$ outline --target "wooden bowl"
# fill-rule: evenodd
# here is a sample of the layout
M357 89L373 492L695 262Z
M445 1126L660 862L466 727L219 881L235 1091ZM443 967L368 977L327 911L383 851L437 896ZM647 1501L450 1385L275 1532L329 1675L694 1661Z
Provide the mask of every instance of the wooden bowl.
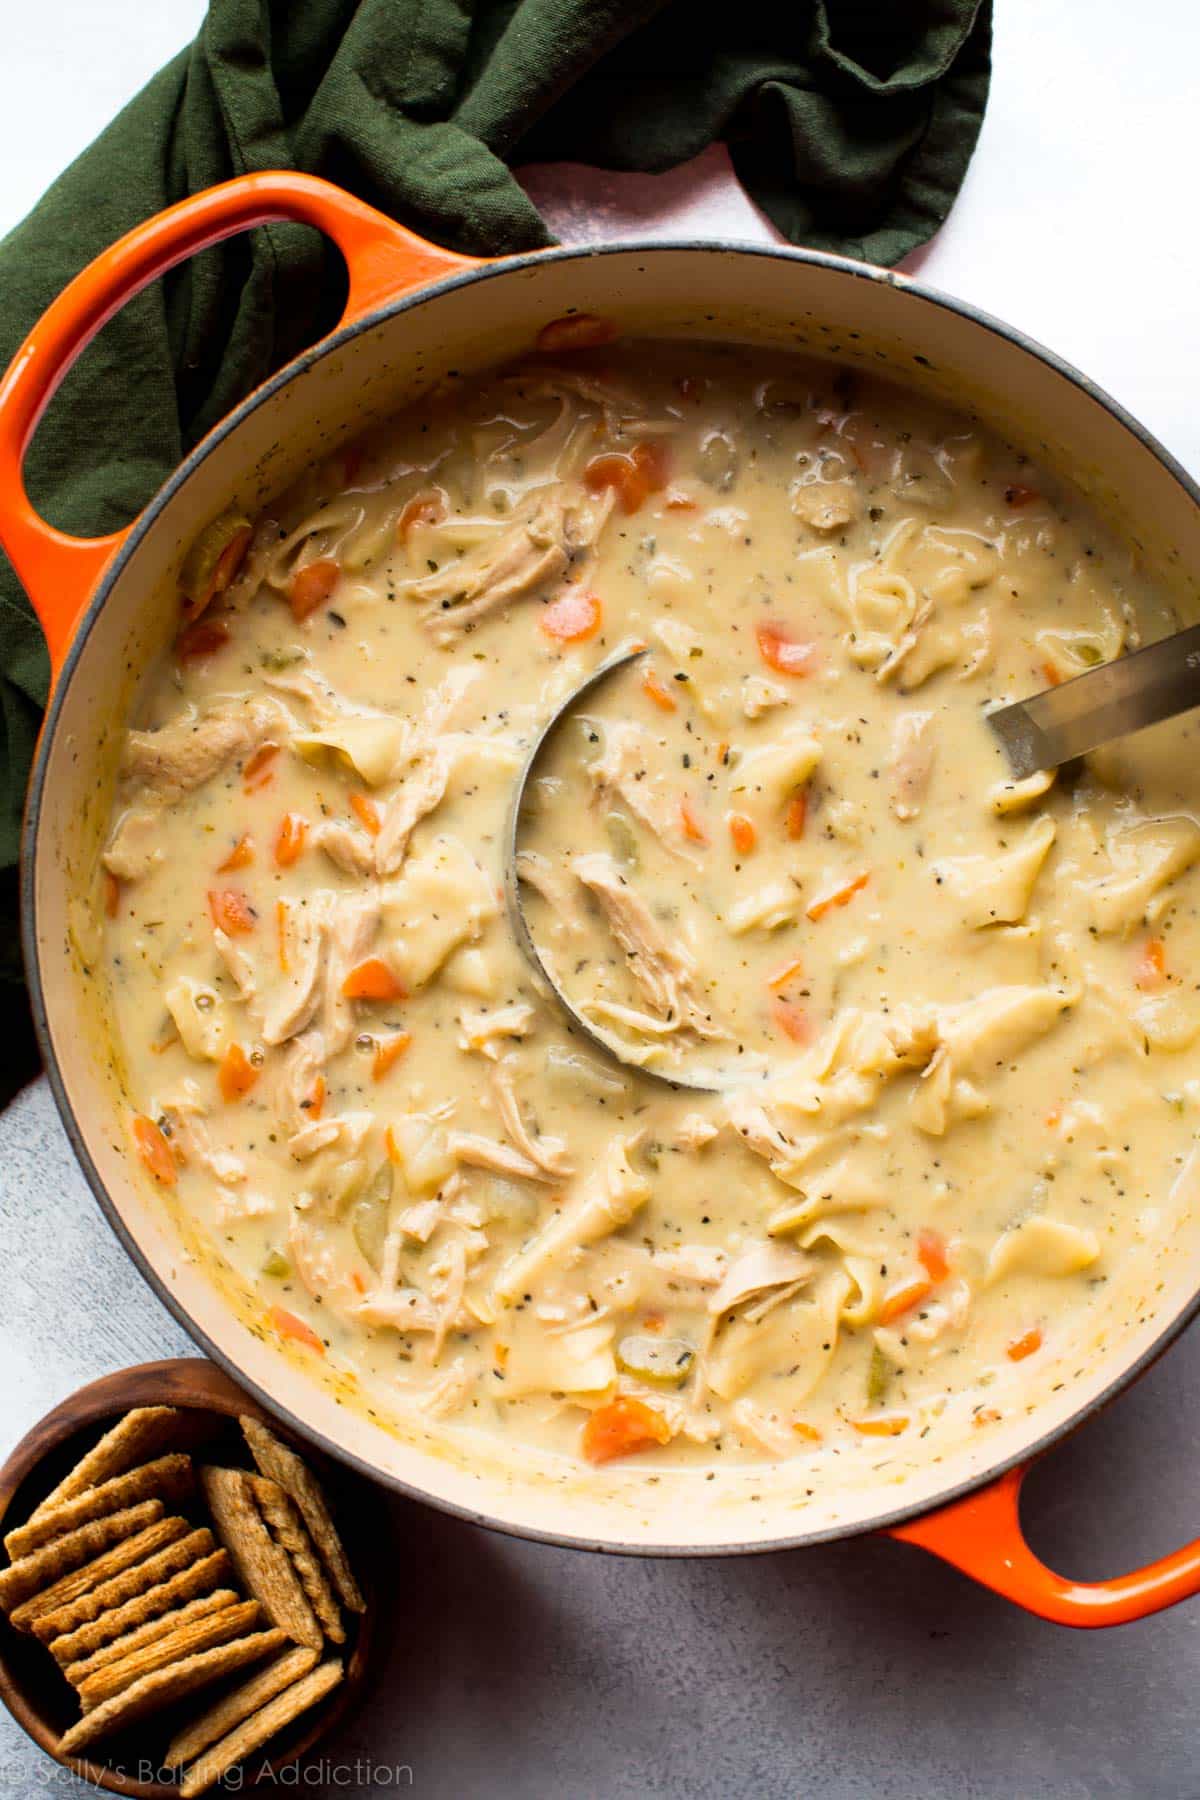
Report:
M355 1569L368 1607L361 1616L346 1615L345 1675L326 1701L299 1716L292 1726L248 1758L240 1786L255 1786L267 1760L273 1773L304 1756L345 1714L360 1694L368 1664L376 1611L376 1584L364 1558L382 1539L379 1502L372 1489L295 1438L217 1367L201 1357L148 1363L110 1374L76 1392L46 1415L17 1445L0 1471L0 1532L10 1519L20 1523L96 1440L122 1415L138 1406L171 1405L189 1414L184 1432L188 1446L240 1466L253 1467L236 1420L243 1413L260 1419L301 1454L327 1490L336 1516L353 1541ZM78 1701L45 1646L0 1618L0 1697L16 1720L42 1749L93 1787L146 1800L177 1800L177 1785L140 1743L165 1747L165 1735L155 1714L112 1739L122 1756L112 1763L58 1753L59 1737L79 1715ZM206 1689L181 1704L195 1711L208 1702Z

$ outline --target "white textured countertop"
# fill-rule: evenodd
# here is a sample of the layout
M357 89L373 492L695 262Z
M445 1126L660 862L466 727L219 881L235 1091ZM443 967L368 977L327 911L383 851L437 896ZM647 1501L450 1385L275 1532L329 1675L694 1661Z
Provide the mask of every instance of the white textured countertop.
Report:
M407 1788L432 1796L784 1796L1065 1800L1195 1800L1200 1601L1116 1633L1073 1634L1033 1622L916 1553L878 1540L757 1559L702 1564L612 1561L510 1542L397 1501L397 1633L372 1699L347 1728L304 1793L380 1797ZM1191 194L1200 12L1184 0L1001 0L992 99L975 160L955 211L934 245L909 264L925 280L1002 316L1065 355L1120 398L1192 471L1200 471L1194 352L1200 255ZM0 1455L52 1404L101 1372L191 1346L127 1261L90 1198L41 1081L0 1118ZM1027 1513L1037 1551L1068 1572L1089 1577L1132 1567L1200 1531L1200 1334L1193 1332L1133 1391L1056 1453L1030 1481ZM203 10L196 0L40 0L8 34L0 74L0 231L7 230L118 108L195 30ZM658 179L536 169L528 183L564 238L649 234L770 236L716 152ZM84 1790L48 1763L0 1713L0 1800Z

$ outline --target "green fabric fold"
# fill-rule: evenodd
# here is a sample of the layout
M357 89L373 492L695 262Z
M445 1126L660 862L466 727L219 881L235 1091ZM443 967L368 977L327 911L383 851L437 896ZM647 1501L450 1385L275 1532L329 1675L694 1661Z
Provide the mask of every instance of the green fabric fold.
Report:
M564 159L619 170L666 171L722 138L750 195L788 239L890 265L927 240L947 215L976 143L989 84L990 0L744 0L734 8L707 0L238 0L213 0L197 39L146 86L0 245L0 363L6 364L45 307L80 268L132 226L180 198L240 173L290 165L337 181L428 237L468 253L495 254L546 246L552 235L512 171L523 163ZM102 331L64 383L40 427L26 465L30 494L49 520L83 536L111 530L135 516L191 446L242 397L336 320L345 281L338 257L315 232L283 223L207 251L136 299ZM0 1009L8 1048L0 1074L0 1101L37 1069L17 943L16 865L22 804L49 672L39 630L11 567L0 558Z

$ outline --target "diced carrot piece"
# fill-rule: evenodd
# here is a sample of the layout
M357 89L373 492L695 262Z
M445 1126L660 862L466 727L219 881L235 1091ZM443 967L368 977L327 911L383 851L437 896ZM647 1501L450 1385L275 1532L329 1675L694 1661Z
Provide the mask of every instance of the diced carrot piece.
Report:
M821 1441L823 1435L819 1429L804 1421L796 1419L792 1421L791 1428L794 1434L808 1441L817 1442Z
M927 1299L932 1290L932 1284L929 1280L913 1279L894 1286L885 1294L880 1305L877 1322L886 1325L901 1317Z
M630 1396L619 1395L592 1413L583 1429L581 1441L582 1455L593 1464L600 1464L653 1444L662 1445L670 1441L671 1431L665 1418L643 1402Z
M678 707L673 695L651 667L644 672L641 684L644 693L657 707L665 712L674 712Z
M563 643L575 643L589 640L600 631L603 615L601 603L596 594L573 585L543 609L539 619L540 628L550 638Z
M185 663L201 660L213 654L228 643L230 635L227 625L219 619L203 618L185 628L178 636L175 643L175 655L178 662Z
M351 999L386 1002L405 998L408 992L385 961L379 958L372 958L363 962L350 971L342 985L342 993L345 998Z
M335 559L326 557L318 559L297 570L292 576L288 596L294 619L299 622L307 618L330 597L340 578L341 568Z
M890 1415L886 1416L862 1418L850 1421L854 1429L862 1435L888 1437L901 1434L909 1425L909 1417L902 1415Z
M844 907L854 895L861 891L868 883L870 873L864 872L836 891L815 902L806 909L806 915L810 921L818 921L835 908Z
M272 1326L282 1338L294 1340L307 1346L324 1357L325 1346L317 1334L308 1324L293 1313L279 1306L274 1306L269 1309L268 1318Z
M108 918L116 918L119 909L121 890L121 884L118 878L109 871L104 871L103 886L104 910Z
M684 836L690 841L701 844L708 844L710 840L707 832L689 797L685 794L680 799L680 820Z
M213 924L231 936L250 934L256 925L256 916L245 894L235 889L209 890L208 901Z
M232 1043L219 1063L217 1073L219 1089L223 1099L229 1103L235 1102L251 1091L258 1079L260 1071L250 1062L239 1044Z
M743 814L733 812L728 815L728 827L734 847L739 854L748 855L754 850L757 838L757 832L753 821Z
M812 670L816 654L816 647L811 641L799 639L777 622L765 620L757 624L755 636L759 653L763 661L777 673L794 676L804 676Z
M799 839L803 837L806 824L808 801L807 789L800 789L789 801L785 816L785 825L787 836L791 839Z
M1043 1339L1041 1330L1035 1326L1009 1344L1006 1349L1007 1357L1014 1362L1023 1360L1035 1352L1041 1347Z
M279 753L279 746L272 744L264 744L254 751L243 766L243 790L248 793L255 791L266 785L273 778L273 770L271 766Z
M1007 505L1014 508L1022 507L1035 501L1041 497L1038 491L1025 485L1014 483L1005 488L1005 500Z
M1162 939L1152 938L1145 943L1136 965L1135 984L1140 989L1146 991L1162 986L1166 979L1166 946Z
M232 872L250 865L253 860L253 841L249 835L243 834L226 857L218 866L218 872Z
M411 532L418 526L427 526L440 523L447 516L447 501L445 493L439 488L413 497L403 507L397 520L396 535L400 543L406 543Z
M940 1233L931 1229L923 1229L917 1235L917 1257L932 1284L939 1284L948 1277L950 1269L945 1240Z
M766 985L773 990L778 990L787 986L792 979L802 976L803 972L803 962L799 957L794 957L778 967L772 974L768 976Z
M281 822L274 844L274 860L278 867L289 867L295 864L303 853L309 830L308 822L300 815L288 812Z
M574 313L551 320L537 333L536 346L540 352L554 354L602 346L611 342L618 336L618 330L615 321L586 313Z
M369 835L377 836L381 828L381 819L377 807L369 797L360 793L351 793L350 798L350 805Z
M132 1128L138 1153L145 1166L160 1184L173 1186L177 1179L177 1169L168 1141L158 1126L146 1116L138 1114L133 1117Z
M301 1103L303 1109L306 1113L310 1122L318 1121L322 1115L327 1094L327 1085L323 1075L319 1073L315 1079L307 1101Z
M287 973L289 968L286 944L286 940L288 913L287 903L281 899L276 902L276 921L278 941L278 960L281 971Z
M800 1044L808 1042L812 1034L811 1022L804 1008L782 996L778 995L773 998L771 1006L772 1018L780 1030L793 1042Z
M584 483L591 492L598 493L610 488L615 491L625 514L636 513L652 493L660 492L668 483L668 458L666 448L662 443L641 443L629 453L609 452L592 459L584 468Z
M653 1334L660 1334L665 1328L666 1321L663 1314L656 1312L648 1312L643 1316L642 1325L644 1330Z
M1047 660L1040 665L1041 674L1047 686L1054 687L1061 684L1064 677L1054 664Z
M388 1039L376 1045L372 1066L372 1076L375 1081L381 1080L395 1063L407 1050L411 1044L412 1038L410 1033L403 1031L394 1034Z
M204 589L185 598L185 612L197 617L221 594L229 588L247 552L253 535L251 525L245 524L235 531L217 558L207 585Z

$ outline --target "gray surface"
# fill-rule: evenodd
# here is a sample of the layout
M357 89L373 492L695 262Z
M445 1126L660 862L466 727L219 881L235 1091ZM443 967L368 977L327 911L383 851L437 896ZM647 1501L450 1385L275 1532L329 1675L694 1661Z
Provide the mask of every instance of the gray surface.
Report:
M1077 1634L1032 1621L915 1550L878 1539L753 1559L685 1563L602 1559L507 1540L396 1500L391 1639L363 1707L325 1751L333 1767L304 1794L374 1800L405 1790L444 1800L490 1797L779 1797L995 1800L1194 1800L1200 1663L1200 1601L1122 1630ZM190 1349L187 1341L123 1256L78 1173L42 1082L0 1119L0 1244L3 1248L3 1390L0 1394L0 1453L57 1400L104 1371ZM1170 1549L1198 1528L1200 1334L1193 1332L1127 1396L1050 1458L1028 1483L1027 1521L1038 1553L1078 1577L1115 1573ZM59 1774L0 1712L0 1800L86 1790Z

